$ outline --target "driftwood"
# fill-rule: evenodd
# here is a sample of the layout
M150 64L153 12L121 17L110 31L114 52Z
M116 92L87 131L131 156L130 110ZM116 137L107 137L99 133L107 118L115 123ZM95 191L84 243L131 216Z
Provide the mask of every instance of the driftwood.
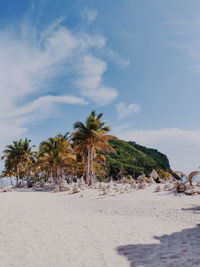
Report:
M192 186L193 179L194 177L199 175L200 173L199 171L195 171L191 172L188 176L188 180L191 186Z
M190 190L186 190L184 193L187 195L191 195L200 194L200 190L197 190L194 189Z
M185 183L179 183L179 185L177 187L177 193L183 193L188 189Z

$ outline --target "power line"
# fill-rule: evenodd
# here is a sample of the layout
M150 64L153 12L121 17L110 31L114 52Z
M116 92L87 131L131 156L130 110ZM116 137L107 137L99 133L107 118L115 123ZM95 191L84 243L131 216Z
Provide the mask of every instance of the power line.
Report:
M169 153L178 151L186 149L200 144L200 142L186 146L181 147L176 149L165 152L165 153Z

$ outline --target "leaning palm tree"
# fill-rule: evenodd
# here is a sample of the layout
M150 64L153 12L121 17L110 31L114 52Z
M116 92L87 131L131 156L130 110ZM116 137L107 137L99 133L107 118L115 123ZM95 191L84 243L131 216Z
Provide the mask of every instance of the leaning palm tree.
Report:
M79 121L74 124L74 132L72 135L73 143L74 141L75 150L80 152L81 151L83 155L83 160L85 165L85 169L86 183L89 185L93 185L95 180L95 170L94 163L97 156L96 152L104 152L102 153L110 152L114 152L114 150L108 142L111 139L115 137L107 134L110 130L110 126L105 126L106 122L102 121L103 112L97 115L95 111L92 111L88 117L85 123Z

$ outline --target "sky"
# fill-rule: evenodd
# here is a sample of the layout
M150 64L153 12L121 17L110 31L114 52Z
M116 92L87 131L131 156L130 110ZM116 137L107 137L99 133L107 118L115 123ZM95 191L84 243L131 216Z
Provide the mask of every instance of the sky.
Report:
M17 139L27 137L35 144L59 133L69 132L73 130L73 123L78 120L84 121L88 114L93 110L104 113L104 118L112 128L112 133L125 140L130 140L149 147L155 148L164 153L168 156L172 169L187 172L196 169L200 166L200 107L199 103L200 95L200 0L90 0L1 0L0 7L0 153L6 145Z

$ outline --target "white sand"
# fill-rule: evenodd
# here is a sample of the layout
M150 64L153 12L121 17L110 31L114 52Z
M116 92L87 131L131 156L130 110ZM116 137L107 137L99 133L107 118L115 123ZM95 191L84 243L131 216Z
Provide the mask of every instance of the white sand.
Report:
M200 204L200 196L175 195L167 192L153 193L153 187L121 195L100 197L98 192L93 190L87 190L82 193L71 195L67 193L33 192L9 192L0 194L0 266L5 267L9 266L16 267L101 267L114 266L124 267L136 266L155 267L160 266L164 267L200 266L200 227L196 227L200 220L200 212L198 208Z

